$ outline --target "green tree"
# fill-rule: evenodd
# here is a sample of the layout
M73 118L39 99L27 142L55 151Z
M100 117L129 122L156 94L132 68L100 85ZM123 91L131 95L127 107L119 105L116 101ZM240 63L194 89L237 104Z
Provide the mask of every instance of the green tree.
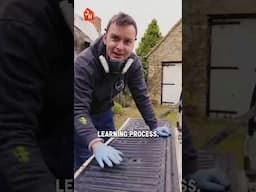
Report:
M162 39L162 35L156 19L153 19L150 24L149 24L143 37L142 37L140 42L137 48L136 49L136 54L139 56L143 66L144 70L145 77L147 80L148 68L148 63L146 57L146 56L155 45Z

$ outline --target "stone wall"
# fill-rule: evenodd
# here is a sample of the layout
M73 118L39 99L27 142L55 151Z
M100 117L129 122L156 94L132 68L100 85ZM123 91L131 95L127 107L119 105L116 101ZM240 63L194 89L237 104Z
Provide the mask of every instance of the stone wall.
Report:
M148 64L149 64L148 75L148 84L150 95L152 99L159 103L161 102L161 94L162 72L162 62L169 62L176 61L181 62L182 60L182 24L181 20L174 25L174 26L168 33L151 51L147 56Z
M192 0L188 1L183 1L183 26L182 30L183 32L183 80L183 104L185 111L186 115L206 116L207 112L207 108L208 80L208 71L210 51L210 27L208 19L209 19L211 15L226 15L249 14L256 13L256 8L254 0L223 0L219 1L211 0Z

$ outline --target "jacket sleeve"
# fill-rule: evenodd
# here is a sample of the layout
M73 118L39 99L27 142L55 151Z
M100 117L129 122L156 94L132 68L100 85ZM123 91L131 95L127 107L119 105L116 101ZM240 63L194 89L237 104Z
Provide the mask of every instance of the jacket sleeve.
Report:
M128 72L128 86L131 92L136 105L140 112L144 120L151 130L152 130L157 127L157 121L153 108L152 104L150 100L148 91L146 83L144 77L143 69L141 64L138 59L135 59L135 60L131 68Z
M41 154L35 138L35 133L38 126L38 118L40 110L42 106L42 90L43 84L42 63L41 50L38 43L41 30L36 31L33 26L15 21L0 20L0 25L0 180L5 182L4 185L9 187L11 191L23 192L32 191L37 192L46 191L50 192L55 191L55 179L48 169L41 156Z
M77 133L82 139L85 142L86 146L89 146L90 142L97 138L97 131L92 121L90 114L91 107L92 101L92 97L94 85L94 79L93 70L89 65L89 63L85 57L85 56L81 55L76 58L74 69L75 67L74 84L74 116L75 128Z

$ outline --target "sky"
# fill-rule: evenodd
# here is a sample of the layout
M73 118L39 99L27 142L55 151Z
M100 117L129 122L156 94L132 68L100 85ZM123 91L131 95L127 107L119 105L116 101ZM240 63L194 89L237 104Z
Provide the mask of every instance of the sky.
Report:
M182 11L182 0L74 0L75 6L74 4L75 13L83 17L83 13L86 8L88 8L94 11L95 15L100 17L102 21L102 33L106 27L109 20L113 15L121 11L126 13L132 16L135 20L137 24L138 30L137 40L135 44L135 48L137 47L146 30L148 26L154 18L156 19L160 28L162 35L165 36L172 27L181 19Z

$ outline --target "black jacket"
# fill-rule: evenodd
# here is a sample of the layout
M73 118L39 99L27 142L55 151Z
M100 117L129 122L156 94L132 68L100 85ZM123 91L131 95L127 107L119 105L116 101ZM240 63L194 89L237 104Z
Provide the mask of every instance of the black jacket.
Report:
M75 80L74 84L75 94L74 110L75 114L75 128L77 132L83 139L87 145L94 139L97 138L97 131L91 120L91 114L102 112L110 108L113 104L112 100L121 90L116 89L117 83L123 80L125 85L128 85L137 106L145 121L150 128L153 129L157 127L157 121L150 100L146 84L144 79L143 68L138 58L134 53L130 57L135 61L124 75L114 75L110 73L105 73L105 72L99 60L99 55L105 55L106 48L102 41L102 37L100 37L88 48L79 54L75 63ZM88 121L84 124L78 120L83 116Z
M73 157L72 153L73 107L73 36L65 21L57 0L42 0L38 1L22 0L1 0L0 3L0 192L3 185L10 188L3 191L7 192L9 189L15 191L31 191L35 192L44 191L50 192L56 189L55 182L55 178L73 178ZM66 146L65 153L59 152ZM62 165L62 170L55 166ZM72 161L65 164L66 159ZM70 145L70 150L66 147ZM59 155L63 155L62 159Z

